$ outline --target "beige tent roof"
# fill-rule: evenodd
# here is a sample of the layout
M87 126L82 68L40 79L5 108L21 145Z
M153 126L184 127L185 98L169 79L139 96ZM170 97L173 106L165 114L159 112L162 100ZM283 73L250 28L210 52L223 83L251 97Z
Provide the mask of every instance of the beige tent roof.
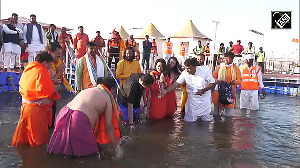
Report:
M136 37L139 38L143 38L146 36L144 35L149 35L150 38L162 38L164 37L156 28L151 22L150 24L141 34Z
M119 35L120 33L121 38L126 39L128 39L129 38L129 34L127 33L123 27L124 26L120 26L119 31Z
M208 39L210 40L210 39L201 33L196 27L190 19L185 26L173 36L171 37L181 37L179 38L186 37L196 37Z

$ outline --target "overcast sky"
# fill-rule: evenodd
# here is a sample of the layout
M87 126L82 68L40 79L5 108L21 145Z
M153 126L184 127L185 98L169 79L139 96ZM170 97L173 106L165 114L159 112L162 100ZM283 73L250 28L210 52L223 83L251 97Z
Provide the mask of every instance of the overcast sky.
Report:
M152 22L163 35L168 36L172 35L184 27L188 20L192 20L196 27L206 36L214 40L215 28L216 27L212 20L220 21L217 30L217 38L216 42L217 46L222 42L227 46L230 40L236 43L236 40L240 39L245 48L250 40L253 42L257 49L262 45L262 36L249 32L250 28L256 30L265 34L264 39L264 50L270 54L272 50L277 56L281 56L285 53L290 56L292 52L299 52L299 43L292 43L292 38L299 38L299 0L251 0L247 1L235 0L205 0L126 0L111 0L107 1L91 0L80 1L76 0L53 0L49 1L39 0L1 0L1 18L8 18L14 11L20 16L29 18L30 13L36 14L38 22L53 23L59 26L63 26L74 29L73 34L77 33L77 27L80 25L84 26L86 32L90 38L95 37L95 30L100 30L103 37L108 37L113 28L123 26L128 33L138 34L140 30L132 30L132 28L145 28ZM271 11L292 11L292 29L284 30L277 30L271 29Z

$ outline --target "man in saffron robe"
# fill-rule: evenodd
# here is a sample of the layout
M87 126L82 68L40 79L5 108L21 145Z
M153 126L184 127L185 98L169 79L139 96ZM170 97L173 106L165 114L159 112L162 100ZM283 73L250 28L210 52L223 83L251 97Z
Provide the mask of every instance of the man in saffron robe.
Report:
M50 141L48 149L48 153L81 156L85 156L97 153L99 149L97 143L104 144L110 143L115 149L117 145L117 141L120 137L120 134L118 122L118 107L111 92L115 85L115 80L111 77L105 77L97 80L98 86L93 88L89 88L81 92L69 103L61 109L56 119L56 126Z
M78 92L85 89L90 88L97 86L96 82L97 78L104 77L108 76L107 67L106 69L105 62L101 56L96 55L96 44L90 42L86 44L87 48L87 52L86 55L79 59L76 64L76 75L75 73L77 88Z
M82 57L86 54L86 45L89 41L89 39L88 35L83 32L83 26L80 26L78 27L79 33L76 34L74 38L74 44L73 42L74 48L75 49L77 49L77 57L78 59Z
M55 92L53 83L51 80L50 75L48 70L51 67L53 60L52 56L46 52L40 52L37 56L35 61L27 65L24 70L22 76L20 80L20 92L22 96L22 100L21 115L12 140L12 146L16 146L25 144L29 144L32 146L41 145L45 144L49 142L49 138L48 127L51 122L52 108L51 108L53 100L56 100L60 98L57 92Z

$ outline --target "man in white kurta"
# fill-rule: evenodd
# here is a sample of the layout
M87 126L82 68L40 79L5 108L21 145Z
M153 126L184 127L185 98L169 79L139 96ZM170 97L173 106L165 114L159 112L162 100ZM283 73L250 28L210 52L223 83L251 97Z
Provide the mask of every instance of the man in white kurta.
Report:
M28 62L32 62L34 61L37 54L44 50L47 43L45 34L43 30L41 25L39 25L36 21L36 17L35 15L31 15L30 17L31 21L32 22L25 25L23 30L24 42L28 52ZM32 26L32 30L30 30L31 32L28 31L28 26ZM28 39L28 37L31 37L31 40Z
M173 90L180 85L185 81L188 94L187 102L185 108L185 115L184 120L189 122L193 122L200 118L204 121L210 121L211 103L211 90L215 85L215 80L212 75L208 71L197 65L197 59L187 59L184 64L185 64L186 70L182 72L182 73L179 77L176 82L166 89L165 92L169 92Z
M9 24L4 25L3 28L3 37L4 55L4 69L8 69L7 68L11 69L11 70L15 68L15 64L16 60L15 59L17 55L21 55L20 39L19 35L23 33L19 28L15 27L15 22L13 18L10 18L9 20Z

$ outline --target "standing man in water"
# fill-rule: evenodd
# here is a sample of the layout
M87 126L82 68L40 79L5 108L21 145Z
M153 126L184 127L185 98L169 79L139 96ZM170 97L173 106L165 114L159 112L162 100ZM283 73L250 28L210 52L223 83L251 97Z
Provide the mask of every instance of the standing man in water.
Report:
M75 73L76 81L78 92L85 89L90 88L97 86L97 78L104 77L108 76L107 67L106 69L105 62L102 57L99 56L95 53L97 53L96 44L92 42L88 42L86 45L87 49L87 51L85 55L79 59L78 60L76 64L76 71Z
M40 52L37 56L35 61L27 65L24 70L22 76L20 80L20 93L22 96L22 100L21 115L12 140L12 146L15 146L29 144L32 146L41 145L45 144L49 142L49 137L48 126L50 126L51 122L48 118L52 116L51 115L53 100L56 100L60 98L58 94L54 89L54 85L50 77L49 70L52 64L53 60L52 56L46 52Z
M225 65L220 64L222 65L217 66L213 73L213 76L218 83L217 88L212 94L212 101L214 105L214 111L213 115L218 118L222 115L221 114L222 109L225 109L225 115L229 120L232 116L233 117L236 100L236 86L240 84L241 82L241 75L240 70L234 63L233 65L233 60L235 55L231 52L228 52L224 54L225 60ZM224 93L225 91L220 89L220 93L218 88L222 89L226 87L226 91L230 90L230 88L232 89L230 93ZM222 101L225 99L221 99L225 97L226 101ZM224 95L226 96L221 96Z
M111 143L114 149L117 147L117 141L120 137L120 134L118 122L118 115L119 111L115 101L111 92L116 84L112 77L106 77L97 79L97 87L87 89L82 91L69 103L61 109L56 119L56 126L50 141L48 149L48 153L80 156L85 156L98 153L99 149L97 143L104 144Z
M189 122L193 122L200 118L204 121L210 121L211 103L211 94L210 90L215 86L215 80L212 75L202 68L199 67L196 59L191 58L186 60L184 64L186 69L179 77L176 82L169 86L163 93L164 94L169 92L173 90L185 81L188 94L187 101L185 107L185 113L184 120Z
M263 84L262 79L261 67L257 65L253 65L254 59L254 55L247 54L245 58L246 60L246 64L241 67L241 72L242 80L241 84L240 103L240 107L242 115L243 116L245 116L249 102L250 100L250 110L253 111L257 111L259 108L259 103L258 96L259 98L258 91L260 86L262 93L263 97L264 96L266 95Z

